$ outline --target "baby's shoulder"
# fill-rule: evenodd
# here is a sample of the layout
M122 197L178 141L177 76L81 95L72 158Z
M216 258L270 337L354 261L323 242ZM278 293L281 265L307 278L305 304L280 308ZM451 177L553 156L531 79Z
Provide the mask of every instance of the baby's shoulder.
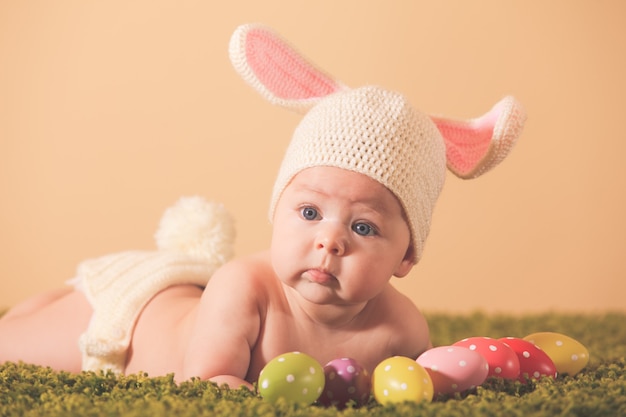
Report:
M273 273L269 259L265 252L261 252L229 261L223 265L215 272L214 277L219 279L244 280L258 279Z
M373 325L390 333L395 334L405 334L423 326L425 322L423 315L414 303L406 296L390 285L387 289L380 294L376 299L370 301L366 307L367 311L362 317L366 320L369 327Z
M224 264L213 274L206 288L206 291L220 293L225 290L234 291L242 296L246 294L256 295L260 295L264 292L266 287L272 283L273 271L269 258L264 252L235 259Z
M385 312L385 319L394 336L395 343L399 345L419 345L421 350L424 344L429 342L429 331L427 322L423 314L410 298L391 286L381 300L382 306L378 306L379 310Z
M403 317L410 319L416 316L421 316L420 311L410 298L391 285L389 285L387 289L382 294L378 301L379 305L376 307L379 309L383 309L388 312L389 316L394 317ZM405 320L400 320L401 322Z

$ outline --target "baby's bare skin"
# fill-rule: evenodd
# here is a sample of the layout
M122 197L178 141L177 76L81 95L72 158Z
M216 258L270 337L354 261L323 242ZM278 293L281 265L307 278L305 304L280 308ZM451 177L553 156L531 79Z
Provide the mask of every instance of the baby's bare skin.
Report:
M172 286L155 295L141 312L133 332L127 358L125 373L146 372L152 376L174 373L177 381L198 377L236 388L243 385L251 388L265 364L277 355L291 351L307 352L322 364L339 357L352 357L371 372L380 361L394 355L416 357L430 347L428 327L424 318L412 302L390 284L391 276L405 277L413 266L409 232L398 201L385 187L366 176L337 168L317 167L300 172L285 190L277 206L270 250L229 262L215 272L205 289L189 285ZM74 372L81 370L81 354L78 348L78 337L86 330L93 311L82 292L67 290L36 297L15 308L0 320L0 362L19 360Z
M260 371L269 360L282 353L292 351L306 352L323 364L337 357L353 357L371 371L381 360L394 355L416 357L429 346L426 322L413 303L390 285L380 296L369 302L348 323L328 324L316 322L299 307L291 290L274 277L263 275L270 269L268 252L240 260L242 268L258 272L247 276L223 276L219 271L212 280L214 286L223 285L225 280L238 294L228 301L233 304L239 300L259 300L242 311L254 312L250 317L240 317L242 327L252 327L255 331L250 334L250 341L238 347L250 351L249 359L242 357L238 363L230 363L231 356L237 349L221 349L220 339L212 341L193 339L192 332L195 327L205 327L208 334L221 328L215 318L199 316L200 305L213 297L202 297L204 290L195 286L173 286L158 294L148 303L139 317L132 338L125 373L147 372L151 377L173 373L178 381L194 377L207 378L237 386L256 381ZM40 317L38 329L33 329L33 317L29 315L30 325L29 334L39 334L38 339L32 341L34 348L46 342L48 355L40 356L39 365L54 364L53 368L75 372L81 370L81 357L77 342L79 336L86 329L92 310L84 295L77 291L72 291L37 311ZM199 356L192 343L206 343L213 347ZM51 323L64 323L58 327L51 327ZM14 323L19 327L19 315Z
M221 338L213 341L205 340L200 336L192 338L193 327L207 328L206 334L223 331L218 319L199 316L200 304L213 297L201 297L202 289L190 286L172 287L158 294L145 308L138 321L133 335L126 373L144 371L154 376L174 372L181 381L192 377L209 378L219 382L230 382L228 375L255 382L262 367L274 357L284 352L301 351L310 354L322 364L339 357L353 357L371 371L381 360L394 355L416 357L428 347L428 332L425 320L409 300L390 285L377 299L371 301L348 323L336 326L316 322L294 303L290 290L275 278L262 275L263 269L268 269L269 253L262 253L244 260L247 268L260 272L249 276L224 277L238 294L229 303L247 299L259 300L247 309L252 314L246 318L244 313L236 320L241 320L241 327L253 329L248 340L233 348ZM205 344L209 347L205 353L195 351L195 346ZM212 278L213 285L222 285L219 273ZM392 317L404 319L391 321Z

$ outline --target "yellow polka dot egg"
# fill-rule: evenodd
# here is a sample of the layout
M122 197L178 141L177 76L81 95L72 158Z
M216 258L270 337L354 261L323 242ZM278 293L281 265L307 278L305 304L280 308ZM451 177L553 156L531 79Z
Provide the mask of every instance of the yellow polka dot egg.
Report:
M308 405L314 403L322 393L325 383L325 375L321 364L309 355L299 352L289 352L276 357L266 364L259 375L258 386L259 393L267 402L276 403L281 397L288 402Z
M379 363L373 371L372 380L372 388L375 399L381 404L397 403L407 401L417 402L426 401L431 401L434 394L434 389L432 381L429 375L425 369L413 359L402 356L395 356L386 359Z
M576 340L568 336L554 332L539 332L528 335L524 339L534 344L543 350L552 360L559 374L568 374L572 376L581 371L589 363L589 353L586 347Z

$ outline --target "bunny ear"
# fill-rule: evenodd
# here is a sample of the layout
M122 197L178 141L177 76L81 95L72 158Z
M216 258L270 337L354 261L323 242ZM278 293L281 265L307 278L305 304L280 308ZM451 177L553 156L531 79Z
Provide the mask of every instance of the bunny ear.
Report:
M229 53L232 64L243 79L259 92L263 97L272 103L294 110L304 112L310 108L322 98L328 95L347 88L339 82L314 66L271 29L257 24L248 24L237 27L231 38L229 48Z
M526 117L526 113L521 105L515 98L508 96L501 100L488 112L482 116L468 121L457 121L430 116L442 134L446 146L447 168L460 178L468 179L480 176L499 164L508 154L521 134Z

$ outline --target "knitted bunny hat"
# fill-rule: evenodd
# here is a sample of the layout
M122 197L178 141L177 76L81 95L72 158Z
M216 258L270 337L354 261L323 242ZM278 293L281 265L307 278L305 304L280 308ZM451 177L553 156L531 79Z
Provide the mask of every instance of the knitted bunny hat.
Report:
M237 28L231 38L229 49L231 61L240 76L270 102L306 114L295 130L279 171L274 187L270 208L271 221L278 200L284 189L298 172L313 166L329 166L342 168L364 174L386 186L398 199L406 214L415 250L415 263L420 259L429 230L433 209L444 183L446 167L459 177L467 179L478 177L497 165L506 157L521 133L526 116L522 106L512 97L505 97L483 116L468 121L460 121L430 116L415 110L403 95L374 86L351 89L313 65L270 28L257 24L247 24Z

